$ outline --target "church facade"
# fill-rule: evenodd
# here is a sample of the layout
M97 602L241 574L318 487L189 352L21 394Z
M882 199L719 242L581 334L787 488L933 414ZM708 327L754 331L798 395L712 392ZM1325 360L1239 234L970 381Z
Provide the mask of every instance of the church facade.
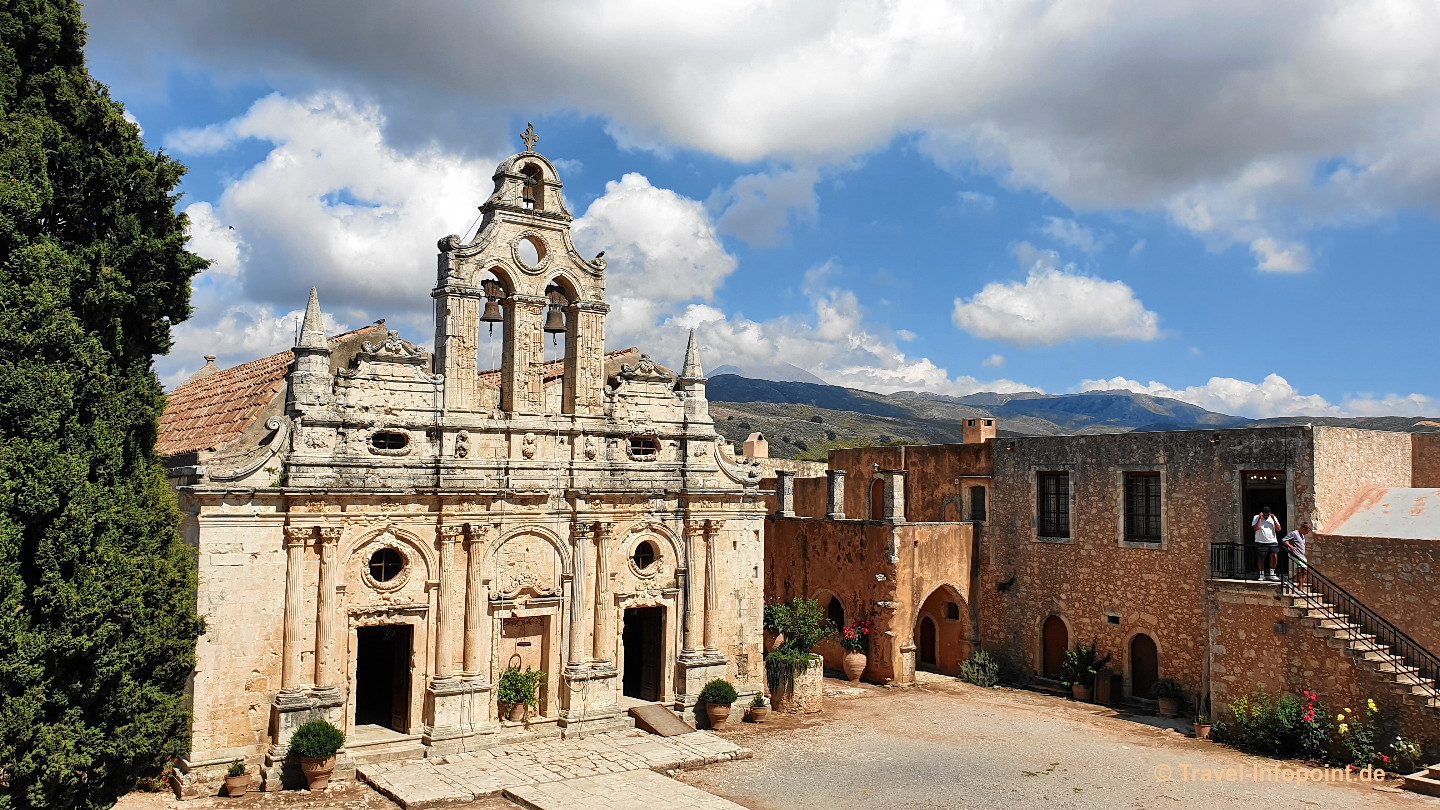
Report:
M561 181L527 129L526 150L500 163L475 236L439 240L433 355L383 325L327 337L314 289L293 350L222 371L211 364L172 393L159 444L180 497L186 536L199 551L199 609L207 621L193 682L194 731L189 766L197 774L239 757L263 768L268 789L279 789L290 733L304 721L323 716L348 732L348 760L471 750L538 735L598 730L629 723L623 705L634 700L663 703L691 719L702 684L723 676L746 695L762 690L763 507L757 466L732 457L711 421L694 333L678 374L634 350L605 353L605 261L582 257L571 242ZM501 672L510 666L544 671L537 710L520 723L503 716L494 691Z

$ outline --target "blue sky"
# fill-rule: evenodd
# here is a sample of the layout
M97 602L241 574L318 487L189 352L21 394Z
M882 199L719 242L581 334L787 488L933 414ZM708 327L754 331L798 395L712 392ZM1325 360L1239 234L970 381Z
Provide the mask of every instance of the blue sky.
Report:
M517 134L533 121L543 153L559 164L580 248L608 251L611 348L635 344L673 363L689 326L698 329L707 366L793 363L833 383L883 391L1140 389L1239 414L1440 415L1429 347L1437 345L1435 259L1440 253L1440 102L1439 11L1423 3L1319 4L1014 2L999 8L924 2L816 2L680 5L612 2L474 8L472 4L107 2L88 5L90 70L126 105L150 142L192 167L182 186L195 250L216 262L196 283L195 318L177 328L177 349L157 364L168 385L184 379L212 352L227 366L285 348L312 283L336 329L384 318L413 341L429 342L435 240L472 224L496 162L522 147Z

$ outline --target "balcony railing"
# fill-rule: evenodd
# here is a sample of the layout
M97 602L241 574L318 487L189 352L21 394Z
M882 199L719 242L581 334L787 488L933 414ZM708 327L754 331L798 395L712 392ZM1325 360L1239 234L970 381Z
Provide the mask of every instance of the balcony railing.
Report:
M1210 547L1211 579L1241 579L1256 580L1269 563L1268 555L1273 546L1262 547L1252 543L1212 543ZM1290 563L1288 555L1282 549L1278 556L1276 574L1282 578L1288 577L1290 569Z

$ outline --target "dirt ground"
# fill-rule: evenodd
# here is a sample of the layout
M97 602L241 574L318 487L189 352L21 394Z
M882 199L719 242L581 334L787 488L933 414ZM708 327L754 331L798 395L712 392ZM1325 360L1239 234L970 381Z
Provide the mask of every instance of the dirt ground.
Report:
M733 723L720 734L756 752L753 759L718 764L680 774L680 780L755 810L848 810L852 808L1028 808L1102 810L1113 808L1242 808L1250 810L1309 808L1375 808L1379 810L1440 810L1440 800L1399 790L1397 780L1375 783L1256 781L1270 767L1302 768L1300 764L1266 760L1177 733L1178 722L1124 714L1047 695L1005 688L988 690L922 672L920 685L909 689L855 688L827 679L824 711L811 716L774 715L766 724ZM300 791L176 802L170 794L132 794L121 799L119 810L178 810L182 808L282 808L286 810L379 810L396 806L364 786L346 781L318 794ZM446 807L458 810L515 810L516 805L499 798Z
M1377 787L1372 783L1254 781L1253 765L1298 768L1302 765L1262 759L1157 726L1175 721L1119 715L1105 708L1027 691L982 688L922 673L920 686L900 691L866 686L859 692L829 679L823 712L813 716L783 718L759 727L747 723L723 735L755 751L754 759L724 763L678 776L683 781L755 810L890 808L1130 808L1375 808L1382 810L1440 810L1440 800L1400 790L1396 779Z

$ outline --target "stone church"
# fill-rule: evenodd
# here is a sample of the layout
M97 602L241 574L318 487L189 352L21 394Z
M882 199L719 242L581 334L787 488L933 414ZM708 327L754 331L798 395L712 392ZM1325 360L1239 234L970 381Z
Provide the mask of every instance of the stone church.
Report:
M580 256L572 242L560 178L526 129L526 150L500 163L475 236L439 240L433 354L378 324L339 335L325 335L319 298L313 289L293 350L224 370L210 363L170 395L158 446L179 494L186 538L199 550L199 609L207 622L193 679L192 774L208 774L236 757L262 767L268 789L278 789L290 733L305 720L323 716L348 732L345 762L451 753L547 734L587 733L630 724L624 707L635 701L658 702L692 719L698 691L710 678L727 677L745 695L762 690L763 504L756 465L733 457L712 424L693 332L678 375L635 349L605 353L605 260ZM498 676L508 665L545 671L537 712L520 724L501 717L493 691Z

